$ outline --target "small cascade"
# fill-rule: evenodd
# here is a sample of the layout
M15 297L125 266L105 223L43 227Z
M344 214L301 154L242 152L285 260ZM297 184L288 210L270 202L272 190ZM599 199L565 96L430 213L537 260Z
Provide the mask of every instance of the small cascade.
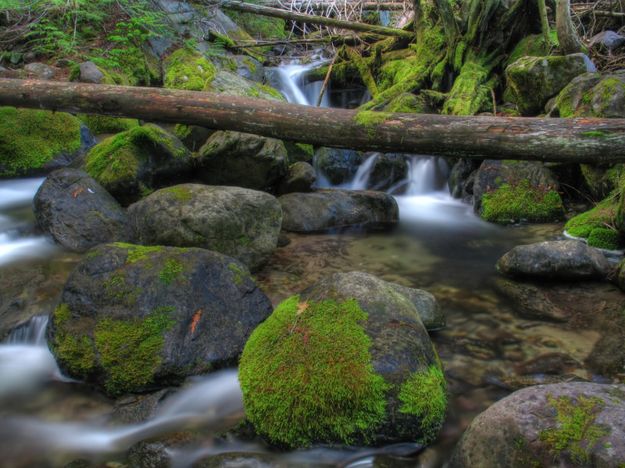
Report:
M42 315L31 317L31 319L23 325L18 327L11 332L7 340L9 344L17 345L18 344L30 344L40 346L45 346L46 342L45 335L48 322L49 321L48 316Z
M353 190L366 190L368 187L371 174L379 155L378 153L374 153L365 160L359 167L352 181L348 184L346 188Z
M316 106L323 82L319 81L305 83L305 76L307 72L324 64L320 60L306 65L296 64L281 65L280 67L272 68L267 69L267 76L270 84L284 95L289 103L293 103L303 105ZM323 97L320 107L329 107L328 93L326 92Z
M404 188L405 195L409 196L422 195L435 192L439 192L444 190L448 172L445 162L441 158L420 156L413 156L407 162L407 178L399 184Z

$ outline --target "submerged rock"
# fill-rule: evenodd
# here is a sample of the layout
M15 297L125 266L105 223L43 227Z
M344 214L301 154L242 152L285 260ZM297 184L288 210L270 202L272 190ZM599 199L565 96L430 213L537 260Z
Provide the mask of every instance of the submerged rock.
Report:
M444 420L447 402L445 380L440 362L414 303L388 283L368 274L355 272L328 276L298 296L283 301L265 322L257 328L246 345L241 361L239 374L243 392L246 415L259 433L275 444L301 448L316 443L346 444L367 442L376 444L400 441L417 441L428 444L434 440Z
M392 196L382 192L337 190L321 190L311 193L293 193L281 196L279 199L284 215L282 228L287 231L296 232L317 232L337 228L357 227L382 228L396 225L399 219L399 211L396 201Z
M593 72L597 70L586 55L580 53L563 56L554 56L534 57L528 56L520 58L506 68L506 77L508 86L520 112L524 115L531 115L540 113L549 99L555 96L574 78L587 72Z
M50 234L56 242L73 251L82 252L101 243L116 241L124 241L129 239L129 227L126 212L108 192L86 173L80 170L67 168L58 170L50 174L39 189L34 198L34 207L37 223L43 231Z
M211 135L204 145L200 148L197 160L198 168L196 175L202 182L213 185L233 185L258 190L272 190L286 174L288 166L288 160L286 148L280 140L244 133L229 131L220 131Z
M200 249L183 249L157 246L149 247L118 243L102 245L89 252L67 280L59 305L53 314L49 334L50 346L62 368L72 376L97 384L113 395L147 390L181 382L186 376L206 373L221 367L235 365L245 342L252 330L270 314L272 308L269 300L257 287L243 264L221 254Z
M602 253L580 241L572 240L563 241L549 241L526 245L517 246L501 257L497 263L497 269L503 274L514 277L522 277L552 279L573 280L603 278L610 272L610 265Z
M572 311L567 308L563 308L556 302L552 301L548 290L539 286L530 283L498 278L495 282L495 287L498 292L510 300L513 309L523 318L534 320L544 320L560 322L567 322L571 317Z
M277 245L282 219L282 211L276 198L266 193L237 187L209 186L194 184L184 184L159 190L129 207L128 214L138 243L153 245L166 245L182 247L200 247L220 252L238 259L253 270L265 263Z
M520 390L494 404L472 422L454 451L450 464L452 468L475 467L497 467L524 468L530 466L582 466L595 467L620 466L625 460L625 385L605 385L590 383L561 383L550 385L540 385Z
M155 189L187 177L192 168L191 153L176 137L156 125L148 124L125 131L104 140L93 148L86 156L84 164L85 170L116 198L123 205L127 205L138 200Z

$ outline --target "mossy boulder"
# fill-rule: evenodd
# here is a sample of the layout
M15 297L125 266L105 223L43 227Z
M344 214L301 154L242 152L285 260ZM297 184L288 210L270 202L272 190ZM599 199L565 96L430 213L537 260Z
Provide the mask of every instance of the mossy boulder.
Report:
M357 191L333 189L329 189L306 193L291 193L278 197L284 216L282 228L287 231L294 232L322 232L330 229L345 228L357 228L379 229L392 227L398 223L399 217L398 205L393 197L383 192L369 191Z
M242 29L255 39L283 39L287 37L286 24L284 19L268 17L252 13L241 12L232 10L226 10L229 17ZM251 1L251 3L261 3L257 1Z
M559 220L563 217L563 206L558 184L550 170L539 162L486 160L480 166L475 176L473 187L473 195L474 207L483 219L492 222L503 224L522 221L533 222L547 222Z
M193 91L204 91L210 84L215 77L217 69L207 58L197 51L187 48L182 48L175 51L163 61L164 77L164 86L167 88L179 89Z
M153 245L168 245L182 247L200 247L219 252L236 258L253 270L257 269L266 262L277 245L282 221L282 211L277 199L267 193L236 187L208 186L196 184L185 184L161 189L129 207L128 211L131 225L135 233L135 237L139 243Z
M326 179L329 184L336 185L342 184L352 180L363 160L363 156L361 152L353 150L321 147L315 152L314 159L314 166L321 176Z
M312 164L315 152L313 145L303 143L299 143L288 141L283 141L288 154L288 158L289 162L293 163L298 162L304 162Z
M271 305L267 297L257 288L246 267L234 259L221 254L200 249L184 249L156 246L148 247L118 243L102 245L90 251L69 277L62 294L61 302L52 315L49 331L49 344L61 367L70 375L98 385L111 395L143 391L179 383L190 375L203 374L222 367L236 365L244 344L252 330L271 313Z
M104 188L84 172L76 169L65 168L53 172L46 179L34 197L34 209L38 226L45 232L50 234L57 243L72 251L83 252L101 243L129 240L130 231L126 212Z
M303 447L318 443L343 444L374 444L411 440L429 444L436 438L445 416L447 401L445 380L440 362L413 303L387 283L365 273L346 273L327 277L302 294L285 300L264 323L255 330L245 347L240 366L240 379L243 392L246 415L258 433L274 444L290 447Z
M574 78L587 72L592 72L596 70L586 55L582 54L572 54L567 56L523 57L506 67L506 80L512 96L521 114L526 115L534 115L542 112L548 100L558 94Z
M152 124L148 124L125 131L104 140L89 151L84 162L84 169L115 197L123 205L128 205L155 189L187 177L192 168L191 153L177 138L160 127Z
M279 101L285 101L285 99L279 91L268 85L251 81L232 72L225 70L219 70L212 81L207 85L206 90L222 94L236 96L256 98Z
M280 140L244 133L229 131L220 131L211 135L199 152L195 160L198 167L196 174L198 179L205 183L213 185L230 185L259 190L273 190L282 178L286 175L288 166L288 158L286 148Z
M625 386L576 382L548 385L540 385L520 390L494 404L472 421L454 452L450 464L451 468L464 468L478 466L486 468L497 467L525 468L529 466L550 466L619 467L625 465L625 427L622 422L625 417Z
M609 196L620 185L621 177L623 174L623 164L609 165L599 165L581 164L580 171L584 184L593 200L602 200Z
M621 243L621 234L616 228L616 221L618 206L618 200L616 196L611 196L598 203L595 207L568 220L564 228L566 233L571 236L577 238L585 239L589 245L600 248L611 250L617 249Z
M25 109L18 109L11 107L0 107L0 178L38 175L66 166L87 149L95 143L93 137L77 118L67 113Z
M578 117L625 118L625 72L621 71L603 75L596 73L586 73L572 80L557 96L550 110L550 115L563 118ZM601 138L602 134L597 134L596 138Z
M88 114L82 114L77 117L87 126L94 135L109 134L113 134L132 129L140 125L139 121L137 119L123 118L118 118L100 115Z
M509 55L504 66L506 67L523 57L540 57L549 56L552 49L558 47L559 43L556 30L550 31L549 43L546 43L543 34L537 34L529 35L520 40Z

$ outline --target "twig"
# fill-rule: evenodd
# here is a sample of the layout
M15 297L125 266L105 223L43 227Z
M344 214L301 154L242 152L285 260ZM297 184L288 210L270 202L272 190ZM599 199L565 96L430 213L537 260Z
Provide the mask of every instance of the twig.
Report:
M336 60L339 54L338 51L335 54L333 59L329 66L317 100L316 107L320 107L321 103L327 87L329 80L331 76L332 70Z

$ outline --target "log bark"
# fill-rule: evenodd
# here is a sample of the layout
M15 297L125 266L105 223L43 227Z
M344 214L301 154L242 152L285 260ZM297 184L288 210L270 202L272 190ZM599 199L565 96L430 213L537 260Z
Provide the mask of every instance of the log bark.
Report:
M303 14L295 12L232 0L221 0L220 6L227 9L279 18L311 24L318 24L343 29L364 32L369 32L387 36L392 36L410 39L414 37L413 33L400 29L393 28L335 19L322 16L318 16Z
M362 4L362 9L366 11L402 11L406 9L405 4L400 2L366 2ZM325 11L336 4L330 0L315 0L311 2L304 1L298 2L289 2L289 5L291 5L296 9L301 7L318 11ZM274 8L283 8L283 4L276 0L270 0L268 1L264 1L257 3L263 6Z
M585 51L571 18L570 5L570 0L556 0L556 27L559 44L564 54L571 54Z
M321 108L270 101L190 91L30 80L0 79L0 105L135 118L159 122L193 124L220 130L231 130L322 146L372 151L410 153L481 159L511 159L581 163L606 163L625 162L625 119L557 119L553 118L465 117L441 115L397 114Z

